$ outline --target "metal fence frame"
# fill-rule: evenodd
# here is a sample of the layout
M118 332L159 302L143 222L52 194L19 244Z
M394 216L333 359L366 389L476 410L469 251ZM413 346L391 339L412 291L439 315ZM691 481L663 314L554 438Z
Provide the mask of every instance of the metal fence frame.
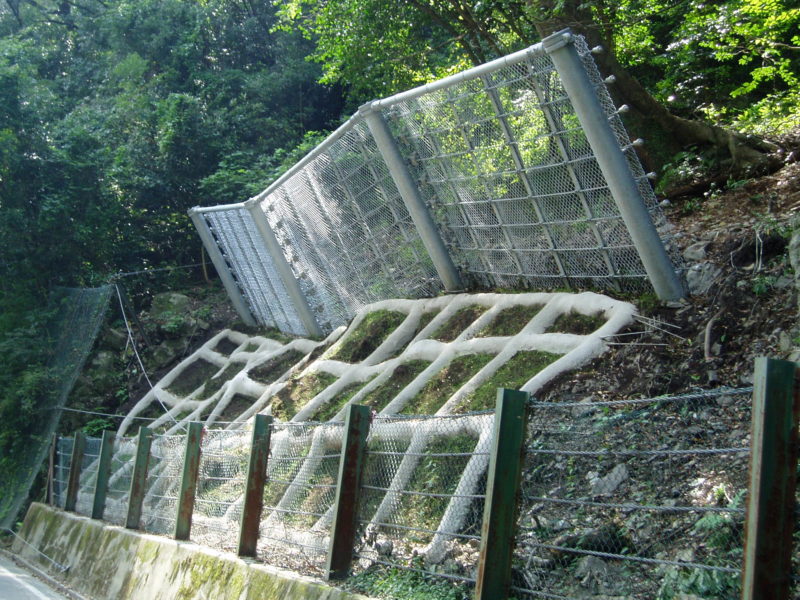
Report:
M800 399L795 381L798 367L792 363L758 359L754 388L708 390L679 396L586 403L528 401L527 393L500 390L497 411L443 416L371 416L366 406L350 405L345 423L277 423L259 416L252 443L269 428L276 434L265 439L271 453L264 471L279 489L264 493L264 479L252 493L268 501L246 520L247 507L233 497L252 485L242 479L249 431L211 431L202 442L200 480L218 488L231 485L232 494L214 496L214 505L223 506L227 521L260 523L262 542L259 559L332 579L351 573L350 558L342 548L351 548L354 572L372 568L404 569L458 585L477 600L508 597L572 599L567 590L521 586L518 579L537 552L552 552L642 566L720 574L742 580L742 599L787 598L799 579L791 575L796 492L797 441ZM649 502L621 499L604 492L575 496L531 494L527 487L531 473L530 457L544 456L544 463L558 470L559 457L595 460L599 457L646 462L663 455L678 460L750 453L750 477L744 476L748 507ZM705 549L707 561L575 545L573 541L555 543L542 538L530 543L529 533L546 525L530 528L531 503L569 507L567 514L586 509L631 513L648 511L678 522L687 515L734 517L735 532L747 528L744 547L722 549L719 559L730 562L733 549L743 564L717 564L711 544ZM168 534L165 528L150 527L158 510L177 513L175 487L160 490L158 482L174 476L183 464L183 436L154 436L152 469L149 430L142 428L138 438L118 438L111 497L128 508L127 520L118 507L106 517L113 522ZM659 429L659 413L678 423L713 418L703 413L713 410L732 419L731 403L717 400L752 394L751 447L715 445L713 436L699 436L698 441L679 447L629 448L624 439L614 442L622 447L608 447L603 435L607 423L630 428L631 419L641 419ZM53 440L52 502L63 506L65 495L80 498L75 509L85 515L91 506L85 486L104 496L108 481L95 464L108 449L97 452L99 439L91 438L79 444L65 438ZM400 497L441 498L447 506L436 528L388 517L383 505ZM434 490L414 487L411 476L420 462L466 462L456 485ZM420 432L434 428L440 436L469 435L471 448L440 449L425 441L415 444ZM459 571L438 568L456 545L476 560ZM422 554L398 551L397 546L409 532L427 536ZM480 522L464 520L465 510L476 502L483 510ZM229 550L236 544L227 525L227 541L216 546ZM115 479L132 479L128 493L113 483ZM288 514L304 521L281 524ZM286 544L297 551L285 560ZM563 419L547 414L552 410L563 411ZM512 578L512 560L517 560L516 581ZM661 580L650 580L649 595ZM550 577L546 569L533 579ZM251 478L261 469L248 467ZM541 443L549 435L557 444ZM599 432L597 449L590 443ZM188 469L179 483L185 488ZM161 495L174 501L164 506ZM585 471L573 476L583 482ZM734 536L728 544L744 543ZM160 516L173 524L173 515ZM368 499L374 492L384 499Z
M661 300L683 297L682 282L657 230L663 219L651 188L584 40L566 30L555 34L530 48L410 91L367 104L263 192L241 204L194 208L189 212L241 318L300 335L319 335L347 322L362 305L394 297L422 297L472 284L494 287L631 287L648 279Z

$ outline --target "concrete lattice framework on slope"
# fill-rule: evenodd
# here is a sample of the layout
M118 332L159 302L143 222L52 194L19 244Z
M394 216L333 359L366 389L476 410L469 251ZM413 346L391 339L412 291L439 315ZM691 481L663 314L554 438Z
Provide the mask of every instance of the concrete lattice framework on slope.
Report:
M310 528L287 532L286 514L309 498L301 498L303 486L314 479L326 457L340 448L344 404L327 423L305 425L321 409L341 398L341 393L356 384L364 384L347 402L359 403L391 378L397 367L414 360L430 363L377 412L371 439L389 441L406 450L404 456L392 469L388 489L369 518L374 523L384 523L399 509L399 493L406 488L432 439L457 434L474 440L473 453L425 551L428 561L440 561L447 550L447 540L464 526L471 500L488 465L493 414L465 412L465 400L518 353L530 351L547 352L553 360L528 378L520 388L533 394L554 377L585 364L606 349L605 339L617 333L634 319L634 305L589 292L580 294L550 293L453 295L423 300L391 300L372 304L361 311L347 329L339 328L322 342L298 339L283 343L264 337L246 335L229 330L220 332L163 378L134 408L119 428L120 436L130 431L136 417L160 403L169 410L150 425L165 432L159 447L158 469L166 473L182 460L181 448L172 442L190 421L202 420L207 427L230 432L245 431L253 414L272 412L282 390L306 375L337 377L274 429L270 460L301 456L300 466L288 475L295 484L287 486L273 507L265 509L261 530L282 526L285 534L304 546L325 549L332 512L330 498L321 498L312 512L321 515ZM484 355L483 365L429 412L448 417L445 430L442 419L405 417L393 418L405 410L432 379L458 359L471 355ZM354 365L333 358L369 314L380 309L405 314L403 321L363 360ZM530 319L519 323L517 334L486 338L480 335L503 311L518 306L541 307ZM594 317L595 329L583 335L551 331L559 316L576 314ZM462 309L475 306L481 314L448 335L448 343L433 338ZM172 514L175 505L165 501L171 493L160 484L148 491L149 513ZM248 435L228 435L225 452L241 452L249 440ZM221 518L234 528L242 505L238 496ZM253 373L266 364L280 365L268 383L259 382ZM421 320L432 313L436 315L420 328ZM201 381L199 364L210 375ZM280 358L303 356L290 364ZM187 378L192 389L185 391ZM124 468L117 475L124 478Z

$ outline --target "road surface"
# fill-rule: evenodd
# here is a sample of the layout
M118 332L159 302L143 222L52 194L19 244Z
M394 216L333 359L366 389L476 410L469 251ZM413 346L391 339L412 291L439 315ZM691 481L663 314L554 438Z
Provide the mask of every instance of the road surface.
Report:
M5 600L67 600L66 596L58 593L26 571L22 569L5 556L0 553L0 599Z

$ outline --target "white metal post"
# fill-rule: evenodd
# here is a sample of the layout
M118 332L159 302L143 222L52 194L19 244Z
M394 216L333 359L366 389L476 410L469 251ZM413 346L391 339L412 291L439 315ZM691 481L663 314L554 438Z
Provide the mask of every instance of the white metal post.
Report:
M265 215L257 201L251 199L244 204L249 212L262 238L266 249L269 254L301 322L305 328L309 336L322 338L324 334L318 323L298 282Z
M203 244L230 298L235 309L246 325L251 326L257 326L256 321L229 268L211 232L201 211L196 208L192 208L188 212L197 230Z
M458 271L452 260L446 247L407 167L388 126L380 112L368 104L360 107L359 112L364 118L403 201L432 260L433 264L447 291L456 291L464 288Z
M567 29L549 36L542 41L545 50L552 60L618 208L656 293L661 300L674 300L684 297L685 291L644 204L637 184L615 134L598 99L592 82L575 47L572 33Z

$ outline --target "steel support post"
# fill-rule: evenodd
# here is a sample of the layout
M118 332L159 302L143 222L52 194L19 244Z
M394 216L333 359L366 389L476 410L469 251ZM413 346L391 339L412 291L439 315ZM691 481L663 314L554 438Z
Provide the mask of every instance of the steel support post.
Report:
M569 30L564 30L545 38L542 42L556 69L598 163L655 291L661 300L673 300L685 297L683 286L668 256L641 196L639 189L620 144L597 97L595 89L573 42L573 36Z
M74 436L74 441L72 450L70 468L64 509L67 511L75 511L80 483L80 477L85 449L85 434L81 431L77 431Z
M255 557L256 553L259 528L263 506L263 497L267 471L271 433L273 420L271 416L256 414L254 422L251 443L251 448L247 471L246 485L239 536L238 555L243 556Z
M56 464L58 443L59 437L57 433L54 433L51 440L51 444L49 452L49 457L47 487L47 503L52 506L54 505L55 487L55 468Z
M511 579L511 564L517 513L526 419L526 404L530 395L525 392L498 388L491 454L487 478L487 485L482 527L475 595L475 600L494 600L507 598Z
M138 529L140 525L150 454L150 449L152 442L153 435L151 430L146 427L140 427L137 442L137 447L134 466L130 486L129 501L126 519L126 528L131 529Z
M786 600L790 599L792 565L793 539L796 517L795 513L798 452L798 423L800 419L800 375L796 363L759 357L755 363L751 440L750 480L746 511L744 561L742 571L742 600Z
M194 506L199 473L203 427L202 423L192 421L188 426L181 483L177 501L177 510L174 536L175 540L189 540Z
M251 326L257 326L256 320L249 308L247 303L226 262L208 226L202 212L196 208L188 210L190 217L197 230L203 244L228 294L235 309L246 325Z
M98 464L97 475L94 492L91 518L101 520L104 515L113 454L115 435L112 431L106 430L102 432L102 437Z
M249 212L269 254L301 322L306 329L309 336L321 338L324 334L317 321L299 284L267 219L259 204L254 200L246 201L245 206Z
M325 571L327 579L343 579L348 576L352 559L357 524L358 502L362 475L366 454L366 444L370 419L370 407L361 405L352 404L348 406L344 426L343 438L330 540Z
M364 118L403 201L432 260L433 264L447 291L456 291L464 289L459 272L453 262L445 245L411 175L388 126L380 112L368 104L360 107L359 112Z

